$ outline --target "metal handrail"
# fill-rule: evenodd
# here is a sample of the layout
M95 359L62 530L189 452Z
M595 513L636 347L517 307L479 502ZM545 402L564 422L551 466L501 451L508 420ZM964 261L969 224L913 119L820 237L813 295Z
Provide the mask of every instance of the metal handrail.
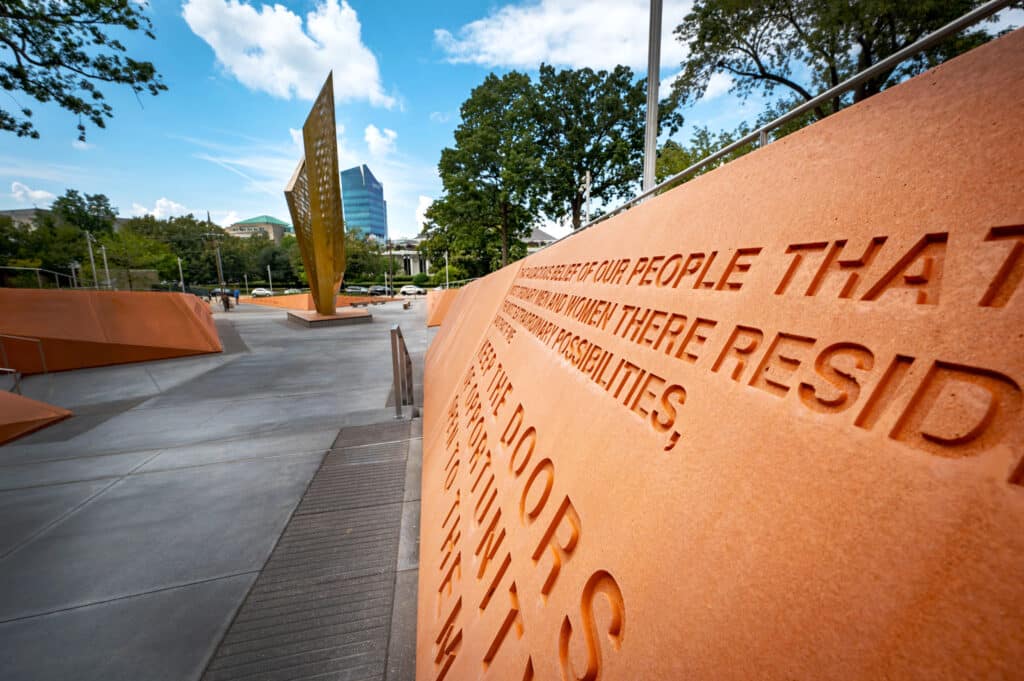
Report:
M773 120L725 147L637 195L611 211L591 220L577 229L545 246L541 250L581 232L611 217L627 210L638 203L736 150L755 141L767 142L767 136L771 131L828 101L866 82L872 78L935 45L943 40L1013 4L1017 0L992 0L987 3L967 13L831 88Z
M413 371L412 362L400 326L396 324L390 329L393 375L393 386L395 402L395 419L402 419L402 405L414 405L413 382Z
M21 373L14 368L0 367L0 374L5 374L13 376L14 384L10 391L17 394L22 394L21 387Z
M45 272L54 275L54 279L58 288L61 288L60 283L60 277L65 277L68 281L67 288L73 288L72 283L72 278L70 275L43 268L26 267L3 265L0 269L4 270L27 271L32 271L36 272L37 282L39 288L43 288L41 279L38 273Z
M2 362L4 367L9 366L7 351L3 339L7 339L19 341L32 342L36 344L38 348L42 367L42 373L47 374L49 373L47 368L44 349L41 339L7 334L0 334L0 356L2 356Z

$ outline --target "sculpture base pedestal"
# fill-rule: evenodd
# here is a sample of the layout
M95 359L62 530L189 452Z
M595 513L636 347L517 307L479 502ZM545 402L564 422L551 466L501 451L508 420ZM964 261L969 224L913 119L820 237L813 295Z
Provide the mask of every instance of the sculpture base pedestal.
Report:
M372 316L368 310L350 308L337 310L335 314L329 315L322 315L315 311L288 311L288 321L303 325L308 328L317 328L331 326L364 323L372 322Z

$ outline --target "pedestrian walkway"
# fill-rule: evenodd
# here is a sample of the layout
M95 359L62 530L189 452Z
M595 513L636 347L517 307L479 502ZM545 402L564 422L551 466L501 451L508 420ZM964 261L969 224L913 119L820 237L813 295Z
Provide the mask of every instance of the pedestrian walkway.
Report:
M414 598L395 603L395 583L402 536L403 504L406 488L419 488L419 467L414 464L418 449L409 457L412 427L419 439L419 421L395 421L343 429L318 471L204 675L203 681L272 680L324 678L365 679L411 679L413 675L385 674L389 653L389 639L394 636L394 655L408 655L415 642L398 640L405 629L392 630L392 618L415 620ZM415 541L407 550L416 553Z
M343 482L375 470L418 468L419 441L406 430L398 446L370 446L374 423L394 424L394 410L385 407L391 390L390 325L400 323L414 357L421 357L427 344L422 302L405 312L398 304L374 307L374 324L311 330L288 325L282 312L247 306L215 315L223 336L228 324L229 353L30 377L25 386L27 395L75 410L74 418L0 448L0 679L200 680L205 673L213 679L234 644L223 638L234 620L256 627L250 609L271 632L290 626L285 615L276 624L256 603L267 604L268 583L295 576L286 570L297 537L325 522L351 523L354 530L377 522L372 550L347 538L316 558L325 571L336 557L347 579L381 580L377 616L387 623L376 635L414 623L415 593L395 592L395 584L415 584L402 574L415 550L403 518L416 520L404 500L419 493L396 471L389 487L373 486L388 501L376 505L365 484L354 487ZM345 567L350 545L367 564L366 576ZM282 611L299 612L306 606L286 603L293 590L279 588L277 602ZM229 636L249 641L239 649L255 650L257 638L231 630ZM316 583L299 580L300 588L316 600ZM401 660L388 658L385 643L383 661L411 673ZM321 487L343 507L322 502ZM337 589L360 589L354 580ZM352 605L340 597L336 608Z

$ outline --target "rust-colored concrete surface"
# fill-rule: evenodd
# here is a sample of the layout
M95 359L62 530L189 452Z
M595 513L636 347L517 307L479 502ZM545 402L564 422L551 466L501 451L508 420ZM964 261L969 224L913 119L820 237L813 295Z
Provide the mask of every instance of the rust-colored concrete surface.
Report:
M72 415L71 411L5 391L0 391L0 445L62 420Z
M221 345L209 307L193 295L174 293L64 290L0 289L0 333L42 339L48 371L54 371L169 358L222 351ZM26 374L38 373L42 368L36 343L4 339L4 345L11 365Z
M372 314L367 309L347 308L337 309L335 313L328 315L321 314L315 310L297 310L289 311L288 318L309 327L340 325L346 323L367 322L372 321Z
M426 325L428 328L440 326L444 321L453 302L458 298L459 294L462 289L429 289L426 294L427 312L427 316Z
M1024 671L1024 349L1024 32L1018 31L467 286L453 303L426 357L417 679L1010 679Z
M316 310L312 295L308 293L267 297L254 298L243 296L239 299L247 303L292 310L309 311ZM336 300L336 306L339 307L387 302L395 299L390 297L372 296L359 296L337 295Z

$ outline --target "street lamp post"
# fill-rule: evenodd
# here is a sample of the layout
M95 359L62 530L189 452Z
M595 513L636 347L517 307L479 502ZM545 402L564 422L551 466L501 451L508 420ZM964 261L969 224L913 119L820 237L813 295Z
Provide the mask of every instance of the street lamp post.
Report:
M180 287L182 292L185 293L185 288L183 276L182 265L182 259L179 257L177 257L177 260L179 272Z
M244 273L244 277L246 293L247 297L250 294L248 282L247 277L247 273Z
M656 148L658 133L658 103L660 51L662 8L662 0L650 0L650 12L647 99L643 178L643 191L647 190L655 185L655 177Z
M76 274L75 269L78 263L73 260L69 265L71 270L72 284L73 289L78 287L78 283Z
M98 290L99 289L98 276L96 269L93 249L92 244L94 238L90 231L86 231L86 235L87 245L94 282L94 288Z
M445 268L446 282L445 289L449 289L449 254L446 249L445 256Z
M101 245L101 252L105 271L106 281L106 287L108 290L112 290L112 285L110 277L109 269L107 260L106 249L105 245Z
M266 269L267 269L268 278L270 289L271 295L273 295L273 285L271 269L269 264L268 264Z

